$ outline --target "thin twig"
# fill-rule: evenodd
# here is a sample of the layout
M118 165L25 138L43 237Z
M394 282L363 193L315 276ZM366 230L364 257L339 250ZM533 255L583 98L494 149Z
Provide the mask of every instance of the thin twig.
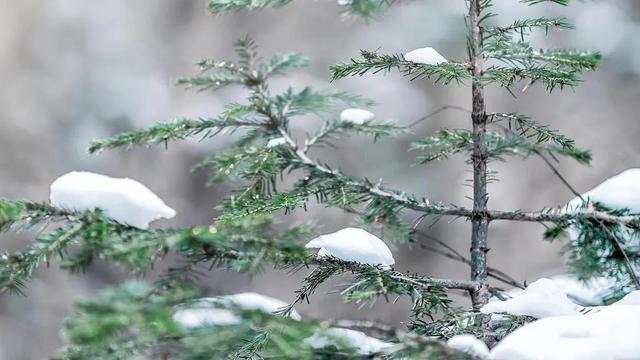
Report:
M542 153L538 152L536 152L537 155L543 159L543 160L559 179L574 195L578 197L584 202L585 200L581 194L565 179L557 169Z
M408 125L409 128L413 127L424 121L425 121L434 116L446 110L458 110L467 113L471 114L471 111L463 107L455 105L445 105L427 114Z

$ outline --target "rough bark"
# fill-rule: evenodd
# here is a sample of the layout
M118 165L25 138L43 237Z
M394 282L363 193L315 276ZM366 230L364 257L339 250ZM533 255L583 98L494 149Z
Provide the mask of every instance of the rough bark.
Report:
M473 76L472 87L472 129L474 140L474 144L472 156L473 172L473 211L481 216L472 217L471 255L471 279L478 284L477 290L471 291L472 305L476 309L487 303L490 296L487 280L487 239L489 220L488 214L483 216L487 211L488 196L487 191L487 162L488 158L485 138L487 118L484 97L484 88L479 79L483 72L483 59L482 48L483 36L480 24L480 0L469 0L469 51L471 70Z

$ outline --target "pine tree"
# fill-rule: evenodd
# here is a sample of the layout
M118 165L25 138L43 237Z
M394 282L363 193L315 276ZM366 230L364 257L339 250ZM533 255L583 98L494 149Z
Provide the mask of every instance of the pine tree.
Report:
M628 238L638 229L640 218L628 209L614 209L586 200L579 209L548 208L534 212L490 210L487 184L493 176L487 166L493 161L504 161L510 156L541 156L567 186L551 160L561 156L587 165L592 156L566 135L521 113L488 112L483 88L496 85L513 94L516 87L541 85L549 92L579 85L582 72L594 70L601 61L599 53L560 49L535 49L526 39L531 32L573 29L566 19L540 17L501 25L490 0L466 0L467 59L429 64L408 61L404 55L362 49L360 57L330 67L331 79L399 71L410 80L431 80L439 85L470 86L472 99L469 129L441 129L427 138L415 140L410 147L419 152L418 163L425 164L457 154L467 154L473 171L472 207L439 203L343 171L313 157L314 149L331 146L336 138L359 135L377 138L411 133L412 128L369 120L361 122L335 119L339 109L372 106L369 100L340 91L290 88L279 95L271 92L268 82L275 77L308 65L308 59L299 53L282 53L262 58L250 37L235 42L236 60L204 60L198 63L200 74L180 80L179 85L200 90L215 90L229 86L242 86L249 94L245 101L229 104L221 114L210 118L174 120L90 143L90 154L116 148L161 145L192 137L205 139L239 133L232 147L203 159L196 167L211 169L211 181L230 181L238 187L217 207L221 214L209 225L176 229L142 229L116 222L99 209L80 212L29 201L0 200L0 229L18 231L45 227L25 250L0 254L0 293L23 294L35 270L55 259L69 272L82 273L97 258L138 275L174 253L183 260L152 284L132 280L105 290L94 299L80 301L61 331L67 345L56 357L62 359L107 359L146 358L163 359L274 358L305 359L374 357L379 358L464 359L470 356L448 347L441 341L461 333L471 333L491 343L528 320L514 315L497 325L477 310L493 295L500 297L500 290L489 283L490 277L512 286L523 286L506 274L487 264L489 225L495 220L546 223L545 239L563 241L569 269L581 279L603 276L616 279L612 300L640 286L634 270L640 259ZM310 253L303 244L317 234L312 223L284 228L274 226L276 219L312 201L347 212L372 231L384 230L385 238L399 245L428 242L436 252L470 266L470 279L442 279ZM217 268L252 274L270 265L281 271L309 271L292 303L274 314L243 308L227 302L213 302L210 306L230 311L240 320L226 325L186 328L175 321L176 310L197 306L205 291L198 281L203 272ZM350 280L341 293L346 302L361 304L404 296L413 303L406 330L368 321L293 319L293 305L313 299L318 285L339 274L350 274ZM423 218L462 217L472 222L469 258L455 251L443 240L431 239L418 228ZM356 328L394 345L366 356L352 344L337 337L320 348L311 346L308 339L327 332L328 327ZM209 10L215 14L288 5L291 0L209 0ZM346 13L372 19L397 2L389 0L351 0L340 2ZM293 137L290 124L309 113L325 120L321 127L303 139ZM472 308L463 309L448 298L450 290L462 290L471 297ZM525 5L547 4L568 5L568 0L519 0ZM569 229L578 235L568 240L561 238ZM281 180L285 176L294 182L287 188Z

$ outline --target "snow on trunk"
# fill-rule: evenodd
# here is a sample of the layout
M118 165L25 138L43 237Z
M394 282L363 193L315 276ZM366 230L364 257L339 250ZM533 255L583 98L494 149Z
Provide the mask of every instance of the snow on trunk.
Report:
M58 178L51 184L50 193L50 200L53 206L63 209L75 211L86 211L98 208L102 210L104 215L120 223L147 230L150 222L162 218L172 219L177 213L165 204L161 199L144 185L134 180L127 178L115 178L95 173L83 171L73 171Z

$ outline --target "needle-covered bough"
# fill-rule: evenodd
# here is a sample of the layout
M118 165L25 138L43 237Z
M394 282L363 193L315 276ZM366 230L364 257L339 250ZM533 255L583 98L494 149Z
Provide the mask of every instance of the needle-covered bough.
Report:
M54 261L73 273L83 273L96 259L142 274L171 253L183 259L152 285L133 280L105 291L95 299L81 301L62 329L66 344L59 357L65 359L115 359L144 357L158 359L269 358L472 358L440 341L466 332L491 342L511 329L496 329L479 309L488 302L491 294L501 295L488 283L489 276L518 286L517 282L487 264L489 224L501 220L545 223L545 237L555 239L569 230L570 238L564 245L569 267L582 279L605 276L614 280L616 298L637 286L638 245L635 236L640 217L630 208L614 208L586 198L571 208L549 208L538 211L492 211L487 190L490 162L511 156L552 158L565 157L588 165L591 153L577 147L571 138L523 114L486 111L484 87L499 86L511 93L540 84L549 92L579 85L581 72L594 70L600 61L599 53L559 49L537 49L526 40L531 31L548 32L573 28L564 18L521 19L504 25L492 11L490 0L466 0L467 58L454 61L445 58L432 48L417 49L405 55L362 50L361 56L331 67L331 79L397 71L412 80L431 80L440 85L470 86L472 97L468 129L442 129L427 138L416 138L411 146L422 165L457 154L466 154L474 175L471 206L444 204L399 190L388 184L345 171L313 156L317 148L331 146L337 137L368 136L374 140L395 135L412 136L411 128L374 120L370 101L341 91L291 88L279 94L269 90L271 78L305 66L308 58L295 52L258 57L256 44L247 37L235 43L237 57L231 61L203 60L198 64L201 72L178 83L199 90L215 90L232 85L247 89L248 98L228 105L220 115L196 119L178 119L90 143L89 152L95 154L109 149L159 145L194 137L206 141L217 136L233 136L233 145L202 160L198 167L212 169L211 181L230 181L236 188L217 207L219 214L212 223L185 229L147 229L148 221L175 213L160 201L155 208L135 194L139 184L121 190L122 179L101 178L84 185L52 188L52 203L0 200L0 229L7 231L39 230L32 243L22 251L0 253L0 292L23 294L35 270ZM467 264L471 271L469 279L442 279L423 274L399 272L393 269L394 259L381 239L397 245L431 242L419 227L425 217L463 217L472 223L469 258L457 253L441 239L439 253ZM220 269L254 273L268 266L285 271L310 271L290 305L271 313L265 304L199 299L205 293L199 281L209 270ZM340 273L350 275L341 293L345 301L362 304L405 297L413 303L406 328L395 328L372 322L326 321L288 316L299 302L311 301L319 285ZM342 210L358 219L360 229L348 229L313 240L308 247L321 248L316 255L303 245L318 235L311 224L286 227L274 224L275 218L306 206L311 201ZM215 15L238 10L285 6L291 0L209 0L209 8ZM339 2L347 13L368 17L377 16L397 1L349 0ZM292 132L298 117L314 114L324 121L315 132L302 137ZM469 310L454 304L448 297L450 291L468 293L473 304ZM138 222L127 220L133 205L151 214ZM567 5L568 1L519 1L524 4ZM57 201L59 191L67 191L64 203Z

